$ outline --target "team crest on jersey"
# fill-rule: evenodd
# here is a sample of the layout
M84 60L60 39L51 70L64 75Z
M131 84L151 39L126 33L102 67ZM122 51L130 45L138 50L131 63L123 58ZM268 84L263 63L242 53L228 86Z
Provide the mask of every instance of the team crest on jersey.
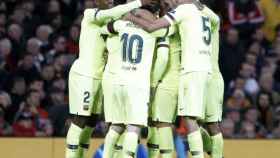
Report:
M83 108L83 110L88 111L89 109L89 105L84 105Z

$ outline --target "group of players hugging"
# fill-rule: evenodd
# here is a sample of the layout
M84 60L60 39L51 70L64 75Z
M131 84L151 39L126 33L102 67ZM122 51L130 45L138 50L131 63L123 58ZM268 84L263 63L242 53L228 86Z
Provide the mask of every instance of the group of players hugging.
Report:
M210 9L198 0L126 0L96 0L97 8L86 9L81 23L81 32L79 42L80 55L72 66L69 76L69 94L70 112L72 120L66 139L66 158L84 158L89 146L91 135L97 121L97 116L101 113L103 102L104 106L105 121L111 125L105 138L103 158L134 158L140 136L141 128L148 126L148 136L147 143L149 158L172 158L174 153L174 148L172 124L177 115L183 117L188 131L187 140L192 158L204 158L204 150L213 158L223 158L223 139L219 125L222 115L222 107L224 86L218 63L220 18ZM108 9L99 9L102 1Z

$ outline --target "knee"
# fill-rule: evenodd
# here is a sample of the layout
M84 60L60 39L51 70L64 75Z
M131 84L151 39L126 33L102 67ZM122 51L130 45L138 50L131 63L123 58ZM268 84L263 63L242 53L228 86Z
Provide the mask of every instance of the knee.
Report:
M196 131L199 130L199 126L196 118L194 117L185 117L186 123L186 127L188 128L188 132L191 133Z
M86 126L87 118L88 117L84 116L73 115L71 118L72 123L76 125L81 128L84 128Z
M93 127L91 128L95 127L97 119L96 116L84 116L74 115L71 117L72 123L73 123L81 128L84 128L86 126Z
M141 131L141 126L137 125L127 125L127 132L133 132L137 134L138 135L140 135Z
M220 133L221 131L220 127L218 122L214 122L212 123L207 123L207 129L210 135L213 136Z
M118 133L118 134L122 134L124 132L125 128L124 124L113 124L110 126L110 130L111 129Z

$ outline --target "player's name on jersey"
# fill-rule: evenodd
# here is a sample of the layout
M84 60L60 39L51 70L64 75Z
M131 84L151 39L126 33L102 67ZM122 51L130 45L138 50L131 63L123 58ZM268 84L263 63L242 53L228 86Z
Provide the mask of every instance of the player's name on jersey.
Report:
M135 66L122 66L122 70L123 69L127 71L132 71L130 70L135 71L137 70L137 67Z
M200 49L199 54L206 55L210 55L210 51L205 50L201 50Z

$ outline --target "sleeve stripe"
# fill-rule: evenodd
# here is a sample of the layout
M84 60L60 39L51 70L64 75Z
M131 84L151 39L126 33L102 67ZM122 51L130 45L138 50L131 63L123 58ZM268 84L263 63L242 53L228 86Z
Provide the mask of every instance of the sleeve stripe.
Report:
M94 18L96 19L98 12L99 14L100 9L97 9L95 13Z
M169 48L169 45L167 44L159 44L158 43L157 48L166 47L164 48Z
M171 20L176 21L173 15L169 13L166 13L166 14Z
M164 38L166 38L169 34L169 27L167 27L166 30L166 35L165 33Z
M109 32L113 34L117 34L117 33L114 28L114 21L111 22L110 21L107 25L107 28Z

